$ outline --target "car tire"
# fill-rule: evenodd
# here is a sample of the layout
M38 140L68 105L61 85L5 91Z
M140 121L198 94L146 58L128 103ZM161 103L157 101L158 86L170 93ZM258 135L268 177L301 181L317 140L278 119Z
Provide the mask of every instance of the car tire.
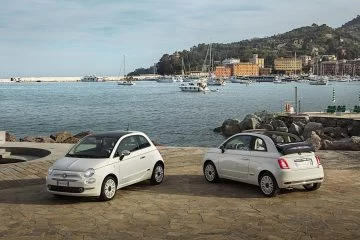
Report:
M153 185L157 185L162 183L164 176L164 168L162 164L160 163L156 163L158 164L155 164L151 178L151 180L150 180Z
M114 178L114 177L109 176L105 178L102 184L100 198L103 201L108 201L114 198L116 194L117 186L116 182Z
M259 184L261 192L267 197L274 197L278 194L280 190L277 184L276 180L272 174L268 172L264 172L266 173L262 174L259 180Z
M302 186L308 191L313 191L319 189L321 185L321 183L314 183L310 184L306 184Z
M204 165L204 170L203 168L205 179L209 182L214 183L219 181L219 179L217 171L215 165L211 162L206 162Z

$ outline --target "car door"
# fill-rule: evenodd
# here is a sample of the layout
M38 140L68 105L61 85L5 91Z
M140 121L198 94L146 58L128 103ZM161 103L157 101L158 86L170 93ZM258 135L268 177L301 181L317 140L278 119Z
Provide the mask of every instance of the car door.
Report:
M131 154L124 156L120 156L118 165L119 171L119 177L120 175L119 184L121 186L126 186L138 182L142 180L146 174L148 170L148 166L143 163L146 158L146 154L144 153L144 149L140 149L137 137L137 135L133 135L123 138L118 146L117 151L120 155L124 151L129 151Z
M251 136L245 135L237 135L227 141L223 146L224 151L219 158L219 171L222 176L223 177L235 180L247 179L248 175L248 171L250 158L250 150Z

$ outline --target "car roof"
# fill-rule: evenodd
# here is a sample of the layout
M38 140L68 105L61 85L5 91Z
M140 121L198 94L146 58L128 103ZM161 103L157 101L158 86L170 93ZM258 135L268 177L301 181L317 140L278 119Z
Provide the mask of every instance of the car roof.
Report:
M252 129L248 130L245 130L240 133L252 133L265 135L270 137L272 134L280 136L288 136L293 138L297 140L297 141L301 141L301 138L298 136L294 134L287 132L278 131L263 129Z
M132 131L116 130L114 131L110 131L95 133L91 134L91 136L104 137L109 137L120 138L126 135L133 133L140 133L142 132Z

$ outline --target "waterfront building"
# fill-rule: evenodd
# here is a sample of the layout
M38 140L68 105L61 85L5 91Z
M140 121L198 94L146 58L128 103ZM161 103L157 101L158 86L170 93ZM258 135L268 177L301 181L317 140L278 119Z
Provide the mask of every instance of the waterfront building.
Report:
M274 60L274 70L278 72L281 72L288 75L297 74L298 74L301 72L302 68L302 60L294 57L295 58L278 58Z
M337 61L331 60L333 61L327 61L315 62L314 69L314 74L319 75L343 76L346 75L355 76L359 76L360 74L360 59L356 59L352 60L343 60Z
M217 77L230 77L231 75L231 67L229 66L216 66L215 68L215 72L214 72Z
M311 56L306 55L302 55L301 57L300 55L300 58L302 62L302 66L309 66L311 64L311 60L312 60Z
M259 66L259 68L264 68L264 58L260 58L259 59L258 54L253 54L253 57L249 59L249 63L255 64Z
M259 71L259 75L262 76L267 76L271 74L272 70L271 68L260 68Z
M247 62L245 63L239 63L232 65L231 74L231 75L236 76L258 76L259 74L259 68L260 70L259 65Z

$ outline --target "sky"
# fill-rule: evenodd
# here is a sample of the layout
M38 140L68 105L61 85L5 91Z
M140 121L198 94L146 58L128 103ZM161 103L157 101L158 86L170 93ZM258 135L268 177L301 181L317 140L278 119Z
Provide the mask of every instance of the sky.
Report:
M119 76L124 70L124 55L125 57L125 71L129 72L142 67L147 68L160 60L163 54L171 54L177 51L187 50L201 43L229 43L257 37L264 37L286 32L299 27L308 26L314 23L319 25L324 24L336 28L360 14L360 0L354 0L237 0L0 0L0 77L63 76L82 76L90 74L101 76Z

